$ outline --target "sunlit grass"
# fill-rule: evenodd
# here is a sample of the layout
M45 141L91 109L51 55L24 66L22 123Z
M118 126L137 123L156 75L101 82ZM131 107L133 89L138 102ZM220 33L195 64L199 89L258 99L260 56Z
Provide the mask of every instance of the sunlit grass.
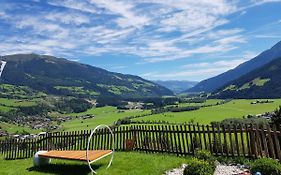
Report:
M76 119L62 123L63 129L67 131L77 130L92 129L99 125L100 124L105 124L109 125L113 124L119 119L126 117L140 115L150 113L150 111L148 110L129 110L119 111L116 107L106 106L108 107L94 108L90 109L85 112L81 113L73 113L68 115L71 116L79 116L83 115L90 114L94 115L94 118L88 119Z
M256 104L254 105L250 103L257 100L248 100L242 99L244 100L234 100L225 104L216 106L200 108L199 110L182 112L168 112L160 114L157 114L139 118L133 120L140 121L157 121L161 120L171 122L178 122L180 123L193 121L202 124L209 124L213 121L220 121L227 118L241 118L249 114L258 114L272 111L278 107L281 103L281 99L274 99L274 103Z
M191 160L189 158L185 158L173 156L156 154L148 154L132 152L117 152L115 154L112 166L106 170L106 167L110 157L105 158L93 164L93 168L96 170L99 175L162 175L165 171L173 168L178 167L183 163L187 163ZM1 164L0 173L2 175L49 175L53 174L62 175L86 175L91 174L88 167L86 163L79 162L73 161L66 161L53 159L51 164L40 168L33 167L32 159L30 157L29 159L17 160L12 160L8 161L6 160L0 159L0 166Z

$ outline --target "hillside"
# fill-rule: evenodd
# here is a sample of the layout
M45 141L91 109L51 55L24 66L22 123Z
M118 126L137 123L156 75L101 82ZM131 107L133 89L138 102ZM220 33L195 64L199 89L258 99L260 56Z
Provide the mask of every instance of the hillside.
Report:
M270 49L263 52L259 55L252 59L246 62L241 64L235 68L219 75L202 81L195 86L187 90L186 92L212 92L230 82L254 70L260 67L281 56L281 41L280 41Z
M6 97L10 95L14 95L22 93L26 95L31 94L44 94L67 95L83 97L95 97L99 96L120 97L128 97L132 98L137 97L157 97L165 95L174 95L171 91L166 88L136 76L110 72L103 69L80 63L67 60L68 59L58 58L51 56L31 54L19 54L4 56L1 59L8 62L2 74L1 80L0 95Z
M158 80L154 81L154 82L171 90L175 93L180 93L187 89L188 88L190 88L196 85L199 82L191 81L185 81L169 80L165 81L159 80Z
M263 66L229 83L218 90L211 96L214 98L269 98L281 98L281 58L278 58Z

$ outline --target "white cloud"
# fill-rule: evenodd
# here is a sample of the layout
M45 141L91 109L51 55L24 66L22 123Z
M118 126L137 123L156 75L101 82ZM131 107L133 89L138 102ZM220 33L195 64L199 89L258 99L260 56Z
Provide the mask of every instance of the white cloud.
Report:
M241 58L243 58L247 60L251 59L257 56L258 54L252 51L246 51L242 54Z
M200 80L205 79L202 77L211 77L223 72L227 70L228 69L222 68L212 68L208 69L201 69L186 71L181 71L164 73L162 72L156 72L146 73L142 75L141 76L147 79L154 80L160 80L158 79L165 80L172 80L170 79L177 80Z
M82 15L78 13L64 12L54 12L46 15L45 18L49 20L54 22L58 22L58 21L64 24L73 24L77 25L86 24L90 23L90 20L88 16Z
M106 9L110 12L114 14L120 15L121 17L116 20L117 24L121 27L124 28L128 27L133 26L137 28L140 28L149 22L149 18L143 15L139 15L135 14L133 9L134 7L134 5L128 2L117 1L113 0L90 0L90 2L101 8L105 8Z
M107 53L116 54L130 54L135 55L141 58L143 62L153 63L164 61L171 61L195 56L199 57L205 55L217 53L226 54L231 51L240 47L248 41L248 37L244 33L244 29L235 27L223 28L224 25L231 22L229 16L241 11L241 7L239 1L213 0L194 1L192 0L138 0L134 1L122 0L47 0L47 3L51 5L53 9L50 11L46 8L39 7L41 3L37 3L27 9L17 13L13 13L11 8L7 11L3 8L0 12L0 19L9 24L10 30L15 31L17 38L21 38L22 41L12 40L6 41L9 37L0 34L0 38L4 41L1 52L10 53L17 51L22 52L26 49L27 52L49 53L53 53L57 55L66 54L77 54L99 55ZM250 3L251 5L265 3L265 1L259 2L255 1ZM245 7L249 8L249 2ZM33 10L37 13L34 15Z
M95 7L85 1L79 0L80 1L74 0L48 0L47 2L51 5L55 6L64 7L70 9L78 10L81 11L89 13L97 13L98 11Z
M235 43L246 43L246 39L241 35L235 35L233 36L225 37L221 39L215 41L216 43L225 45Z
M202 62L200 63L183 65L178 71L174 71L166 73L160 72L151 72L143 74L142 76L148 79L157 80L157 79L166 80L172 79L175 80L201 80L206 78L207 77L211 77L217 75L226 71L234 68L240 64L246 61L246 59L238 59L236 60L222 61L212 62L214 63L208 62Z
M206 36L210 39L216 39L227 36L235 35L240 33L243 32L243 29L239 28L234 28L232 29L223 29L215 31L212 31L208 33L207 34Z
M252 0L250 1L254 4L252 5L261 5L267 3L281 2L281 0Z
M228 70L228 69L232 69L239 65L240 64L246 61L246 59L238 59L236 60L232 60L212 62L203 62L194 64L190 64L184 65L181 67L184 69L204 69L208 68L206 69L220 68L222 67Z
M234 46L222 44L219 44L215 45L207 45L201 46L197 48L189 49L185 50L183 49L179 50L174 50L174 52L170 52L172 51L170 47L170 50L165 50L168 52L164 55L162 52L163 55L154 55L154 57L151 57L144 59L145 61L153 63L153 62L157 62L168 61L176 60L184 58L197 54L206 54L215 53L217 52L224 53L237 48ZM152 54L148 52L147 55L151 55Z

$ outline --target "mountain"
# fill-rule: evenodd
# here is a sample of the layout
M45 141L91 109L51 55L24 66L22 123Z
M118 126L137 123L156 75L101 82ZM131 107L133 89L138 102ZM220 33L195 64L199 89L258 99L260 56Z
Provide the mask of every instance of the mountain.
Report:
M7 62L6 66L2 74L0 92L4 93L5 90L15 89L19 94L22 90L42 92L48 94L77 96L82 97L95 97L100 96L132 98L149 97L157 97L165 95L174 95L171 91L166 88L137 76L121 74L107 71L103 69L80 63L67 60L63 58L58 58L51 56L32 54L19 54L4 56L1 59ZM24 89L18 89L19 87Z
M187 92L212 92L230 82L231 81L236 79L248 73L253 70L258 68L281 56L281 41L280 41L270 49L263 52L259 55L252 59L246 62L241 64L235 68L219 75L202 81L200 82L195 86L187 90Z
M173 92L178 94L179 93L183 92L183 91L196 85L199 82L193 81L185 81L169 80L165 81L159 80L157 80L153 82L155 82L155 83L165 87L173 91Z
M281 98L281 57L276 59L265 65L233 81L224 86L213 93L212 97L215 98Z

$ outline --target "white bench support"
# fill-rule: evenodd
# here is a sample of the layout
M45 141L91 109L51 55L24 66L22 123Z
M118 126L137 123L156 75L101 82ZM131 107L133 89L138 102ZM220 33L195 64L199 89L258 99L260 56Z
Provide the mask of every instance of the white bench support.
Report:
M96 161L101 159L111 154L111 158L107 167L108 169L111 165L114 157L114 150L115 152L114 144L115 144L114 140L114 136L113 132L109 126L105 125L98 125L91 133L88 139L86 154L86 156L87 162L89 167L92 172L93 173L97 174L97 172L93 170L92 166L91 168L91 163L96 162ZM89 153L90 143L93 136L96 132L96 131L101 128L107 128L110 132L112 136L112 152L108 154L101 157L100 158L93 161L90 161L89 158Z

